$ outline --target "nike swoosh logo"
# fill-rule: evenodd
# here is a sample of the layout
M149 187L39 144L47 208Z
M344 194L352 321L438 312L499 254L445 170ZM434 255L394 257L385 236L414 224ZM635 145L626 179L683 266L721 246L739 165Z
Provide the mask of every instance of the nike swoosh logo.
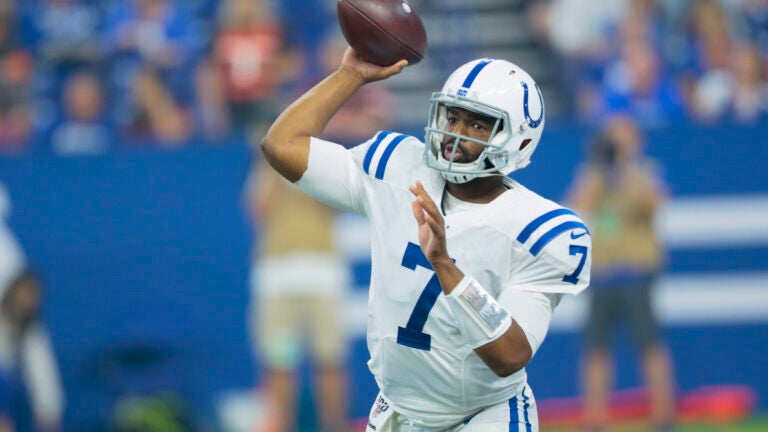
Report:
M587 234L587 232L586 231L576 234L575 231L571 231L570 236L573 240L577 239Z

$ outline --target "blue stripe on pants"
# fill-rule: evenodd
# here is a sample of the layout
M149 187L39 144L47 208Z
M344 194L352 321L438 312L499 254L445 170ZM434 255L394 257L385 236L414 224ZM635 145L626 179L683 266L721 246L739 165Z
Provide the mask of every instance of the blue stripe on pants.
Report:
M521 421L519 411L520 405L517 397L514 397L508 400L510 422L509 423L509 432L519 432ZM531 404L529 403L530 397L526 393L527 387L521 392L522 400L523 417L522 419L525 426L525 432L532 432L533 428L530 419L529 409Z
M530 406L529 402L529 398L525 393L525 389L523 389L522 394L523 399L523 403L524 419L526 428L526 432L531 432L532 430L532 426L529 420L529 414L528 409Z
M517 397L512 397L514 398L509 399L510 420L509 427L509 432L519 432L518 425L519 421L518 410L518 404Z

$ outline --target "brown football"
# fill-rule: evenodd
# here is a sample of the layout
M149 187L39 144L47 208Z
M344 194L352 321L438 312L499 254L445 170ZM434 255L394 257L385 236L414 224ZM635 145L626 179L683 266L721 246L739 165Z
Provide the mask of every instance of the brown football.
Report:
M422 21L415 9L407 0L338 0L337 7L339 25L346 40L362 59L375 64L385 66L390 65L404 58L412 65L424 59L428 47L426 32Z

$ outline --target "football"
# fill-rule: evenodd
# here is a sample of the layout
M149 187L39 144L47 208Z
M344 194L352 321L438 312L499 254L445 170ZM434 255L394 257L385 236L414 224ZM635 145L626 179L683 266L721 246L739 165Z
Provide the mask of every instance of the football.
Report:
M424 59L428 47L426 32L422 21L415 9L407 0L338 0L337 7L339 25L346 40L362 59L381 66L388 66L404 58L412 65Z

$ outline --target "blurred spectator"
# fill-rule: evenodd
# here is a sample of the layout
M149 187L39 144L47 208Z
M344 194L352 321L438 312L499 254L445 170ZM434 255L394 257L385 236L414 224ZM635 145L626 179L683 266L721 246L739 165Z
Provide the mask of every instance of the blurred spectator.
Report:
M141 72L137 77L132 88L132 109L124 124L124 138L129 141L128 145L156 145L162 147L177 147L183 145L191 137L192 129L189 114L182 105L177 102L170 90L155 72L147 69Z
M104 109L104 97L100 81L96 75L88 72L82 72L69 78L64 90L63 120L51 131L50 144L54 153L61 155L86 155L101 154L111 150L114 137Z
M575 181L569 196L570 205L587 220L592 232L593 252L590 306L586 329L587 345L586 361L583 371L583 387L585 394L585 420L588 431L604 431L608 426L608 404L613 372L613 365L610 347L611 338L623 321L628 321L635 344L641 349L644 376L650 400L650 422L655 431L671 430L675 416L675 405L671 366L666 348L661 338L656 317L652 309L652 287L662 268L663 252L654 227L655 215L666 198L666 189L653 161L642 154L642 137L637 124L628 116L616 115L607 122L603 131L591 146L589 159Z
M544 0L530 3L529 15L534 32L548 44L558 56L564 80L563 87L568 90L573 118L590 122L619 111L630 112L643 127L662 127L682 121L698 120L707 122L730 121L749 123L763 120L762 107L756 101L759 97L732 96L737 80L742 82L739 87L753 89L759 95L762 83L746 76L755 76L755 71L746 73L756 59L761 69L759 81L765 82L768 65L768 4L761 0L712 0L669 2L654 0L609 0L597 10L587 0ZM756 46L758 57L748 60L747 53L736 48L742 44Z
M211 59L206 58L199 63L195 73L196 98L195 103L195 121L197 132L208 142L215 143L231 135L233 131L232 121L229 110L229 105L220 68Z
M742 40L748 40L753 42L757 47L762 57L768 57L768 3L763 0L743 0L736 2L740 7L739 13L737 13L737 19L738 32Z
M692 103L697 119L710 123L717 122L754 123L768 117L768 85L763 78L761 59L757 48L751 44L742 44L730 53L728 68L710 72L700 78L694 88Z
M288 432L297 430L298 408L298 368L307 356L312 360L319 431L345 432L348 406L345 360L348 343L342 321L342 304L348 289L348 269L344 258L335 245L333 229L336 211L312 199L280 176L265 161L251 176L246 187L246 197L254 226L259 231L259 241L255 248L251 283L252 295L251 315L257 354L264 371L263 380L265 392L274 414L270 431Z
M608 0L601 3L601 8L594 8L591 0L549 0L532 2L531 16L534 30L547 39L556 52L573 62L605 61L609 55L611 41L606 39L606 35L624 13L627 7L628 0Z
M16 7L13 0L0 0L0 57L4 57L5 55L18 49L19 49L19 42L17 21L18 23Z
M33 58L21 47L18 32L18 21L16 5L12 0L0 0L0 154L13 154L22 152L28 145L32 127L31 89L29 85L33 69Z
M657 74L662 78L664 60L660 54L666 50L665 39L670 37L673 20L670 10L655 0L612 0L605 2L597 11L593 6L593 2L586 0L551 0L543 2L532 2L530 15L535 31L549 43L562 60L563 86L570 91L573 102L572 112L577 119L590 120L614 108L605 104L623 103L627 109L634 109L634 99L652 97L641 93L650 90L641 88L644 84L636 83L638 88L632 89L634 78L614 76L629 74L624 70L617 73L617 69L627 69L626 56L631 47L647 44L658 57L655 66L661 70ZM619 92L625 100L620 101L616 98ZM658 79L652 76L648 82ZM613 80L624 81L619 84Z
M36 275L28 270L23 251L5 222L10 209L10 203L4 187L0 183L0 431L25 432L59 432L64 399L56 362L48 335L41 317L41 307L42 295L40 281Z
M600 8L594 8L590 0L547 0L531 2L529 15L533 31L557 54L562 71L559 75L563 81L563 87L568 93L567 97L572 104L572 114L588 118L594 115L600 84L605 66L615 57L616 48L614 38L608 37L616 27L616 23L626 10L628 0L610 0L603 3Z
M724 7L716 0L700 0L693 3L690 10L691 49L694 56L694 66L700 73L709 70L721 69L727 66L729 49L732 45L732 37L730 23Z
M733 44L730 25L723 7L717 0L702 0L694 3L689 11L689 33L688 50L690 58L687 67L681 75L680 81L685 98L695 114L705 118L707 113L701 113L702 108L706 112L706 107L702 106L703 101L696 99L705 91L718 100L727 87L729 60Z
M221 5L218 33L214 45L214 59L220 68L230 115L234 126L249 134L255 131L263 131L273 119L278 108L276 96L279 85L290 77L295 68L286 67L286 63L290 58L284 50L282 28L274 17L269 3L265 0L224 0Z
M624 42L620 58L608 67L603 81L602 98L600 112L601 116L609 116L613 113L622 112L629 113L643 127L654 128L666 126L685 119L685 108L682 97L674 81L665 74L658 54L650 42L642 39L631 39Z
M173 0L132 0L124 2L118 2L109 17L107 32L113 53L119 55L136 56L141 64L163 71L174 70L180 71L194 54L200 43L194 34L193 21Z
M182 5L185 3L175 0L129 0L113 2L106 15L105 31L107 52L106 63L110 71L109 91L117 98L115 102L121 110L129 102L120 98L121 95L130 93L143 70L150 69L156 72L175 99L190 103L194 93L193 74L189 73L194 67L201 51L205 34L200 31L198 24Z
M43 66L60 75L84 66L94 67L100 59L102 52L98 34L101 18L100 9L92 4L84 3L80 0L43 0L31 11L30 24L31 28L26 31L31 34L37 58Z
M33 66L33 60L28 54L19 50L4 54L0 60L0 153L10 154L22 152L28 147L33 125L33 119L32 98L30 84Z
M395 106L395 100L390 90L382 83L370 83L357 91L334 115L324 130L324 138L352 147L370 138L370 132L388 129L392 124ZM326 38L321 48L323 77L338 67L347 44L346 40L338 33L333 33Z

